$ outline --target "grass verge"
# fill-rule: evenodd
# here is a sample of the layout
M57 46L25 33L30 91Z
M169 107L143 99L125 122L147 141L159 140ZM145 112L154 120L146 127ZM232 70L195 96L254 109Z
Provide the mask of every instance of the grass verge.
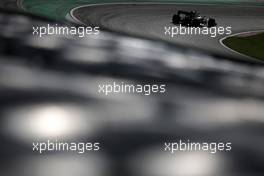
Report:
M227 38L222 42L228 47L238 52L254 58L264 61L264 33L259 33L261 34L258 34L250 36L235 36Z

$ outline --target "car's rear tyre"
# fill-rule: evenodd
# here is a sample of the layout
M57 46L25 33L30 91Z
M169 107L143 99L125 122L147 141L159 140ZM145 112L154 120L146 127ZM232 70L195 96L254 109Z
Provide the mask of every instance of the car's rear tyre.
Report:
M218 24L216 23L215 19L210 18L208 21L208 26L209 28L214 27Z
M175 24L180 24L180 16L175 14L174 16L173 14L172 22Z

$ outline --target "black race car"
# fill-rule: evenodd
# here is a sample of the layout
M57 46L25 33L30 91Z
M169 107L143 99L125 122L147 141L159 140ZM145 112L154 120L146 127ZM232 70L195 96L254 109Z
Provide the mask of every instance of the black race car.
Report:
M192 11L188 12L189 11L183 11L179 10L178 13L173 15L172 20L173 24L178 25L176 24L180 24L184 26L195 27L209 27L209 28L213 27L217 25L216 20L212 18L208 18L204 16L202 16L198 13L196 11Z

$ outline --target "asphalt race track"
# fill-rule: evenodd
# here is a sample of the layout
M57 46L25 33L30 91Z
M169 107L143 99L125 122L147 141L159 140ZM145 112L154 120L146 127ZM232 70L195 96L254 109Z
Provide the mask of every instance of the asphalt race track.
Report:
M171 22L172 15L178 11L176 10L197 10L202 15L214 18L217 20L218 26L222 26L224 27L231 26L233 34L241 32L264 29L264 8L256 6L230 6L226 5L222 6L216 5L197 5L169 4L114 4L108 4L104 5L91 5L79 7L72 10L72 15L78 20L86 24L93 25L97 25L109 30L128 33L134 35L153 38L154 39L160 39L192 47L197 47L201 49L204 49L223 54L237 56L237 54L227 49L220 44L219 40L225 36L221 35L214 38L202 35L178 35L174 38L164 34L165 30L164 29L165 26L174 26Z
M1 0L0 5L0 7L8 9L17 9L15 10L19 9L17 7L17 0Z

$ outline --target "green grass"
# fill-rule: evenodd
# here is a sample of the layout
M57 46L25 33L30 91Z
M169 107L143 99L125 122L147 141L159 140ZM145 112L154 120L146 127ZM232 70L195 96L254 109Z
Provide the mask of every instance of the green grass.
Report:
M264 33L263 33L255 35L246 37L233 36L235 37L230 37L224 40L223 43L228 47L238 52L254 58L259 59L264 61Z

